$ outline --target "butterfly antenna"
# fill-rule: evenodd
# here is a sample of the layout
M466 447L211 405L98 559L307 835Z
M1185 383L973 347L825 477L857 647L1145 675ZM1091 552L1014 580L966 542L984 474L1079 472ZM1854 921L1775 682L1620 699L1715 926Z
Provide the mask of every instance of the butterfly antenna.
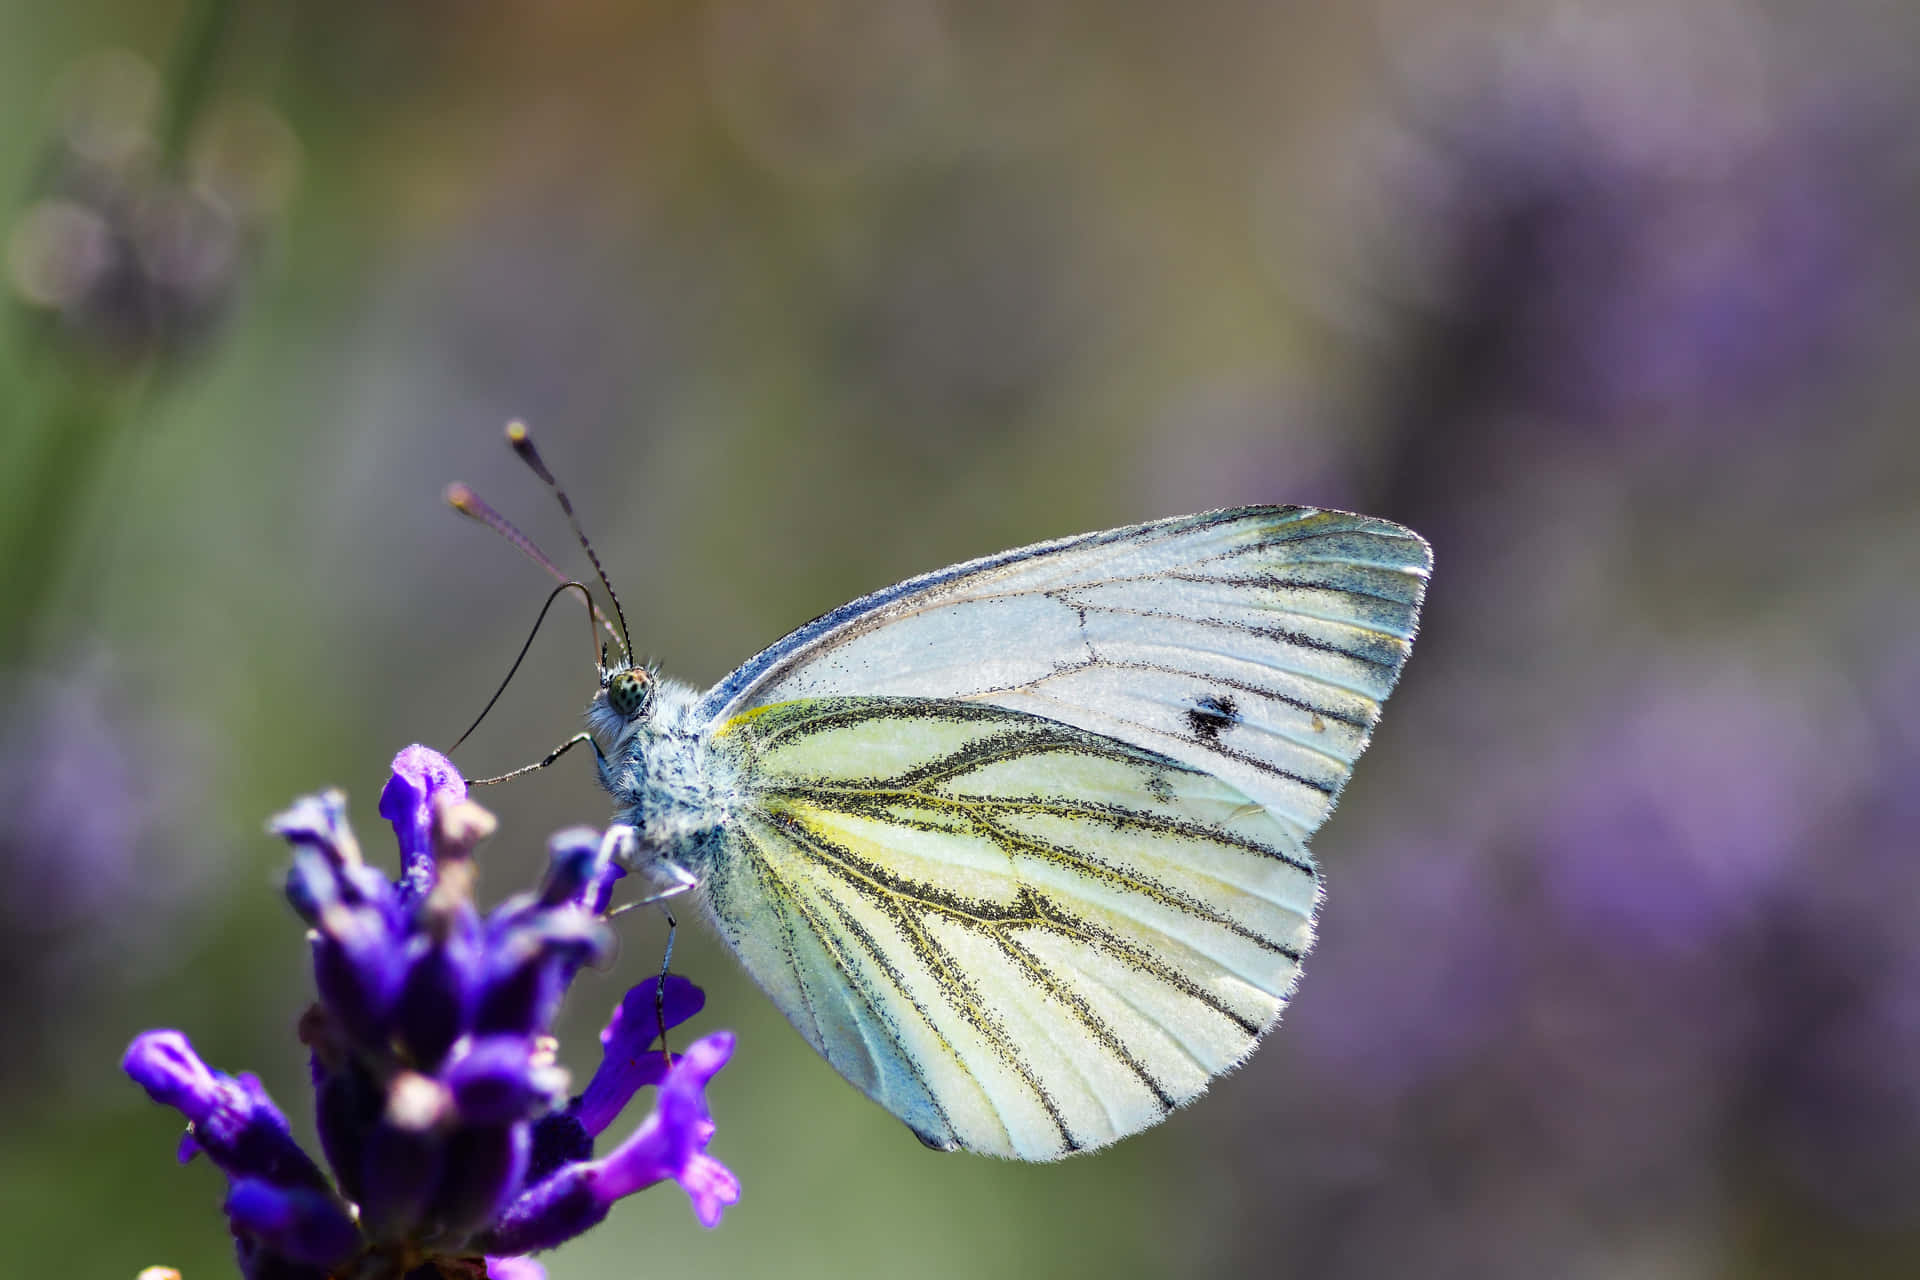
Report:
M619 622L621 643L626 660L632 663L632 651L628 626L618 596L579 521L570 500L538 452L524 423L514 420L505 428L509 445L521 459L554 493L580 545L586 553L608 595Z
M564 586L581 588L593 618L617 642L622 642L620 633L605 616L586 588L563 570L528 537L465 484L453 483L445 490L445 499L457 512L485 526L506 540ZM600 658L596 647L596 666Z
M590 613L590 628L596 615L589 590L585 585L576 581L567 581L558 586L549 594L520 650L500 684L481 712L446 752L450 755L457 750L492 710L519 669L552 606L565 591L578 590L588 606ZM589 640L597 662L601 654L596 632Z

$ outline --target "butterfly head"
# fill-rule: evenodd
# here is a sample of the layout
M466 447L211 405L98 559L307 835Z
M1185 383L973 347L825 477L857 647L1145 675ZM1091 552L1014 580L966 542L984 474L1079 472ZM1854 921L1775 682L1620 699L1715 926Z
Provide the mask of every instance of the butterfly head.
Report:
M606 705L624 721L631 721L649 713L654 701L656 686L655 678L643 667L627 667L612 672L605 683Z
M620 662L601 667L600 686L587 709L587 725L604 757L619 756L635 734L650 728L657 713L661 682L655 672L647 666Z

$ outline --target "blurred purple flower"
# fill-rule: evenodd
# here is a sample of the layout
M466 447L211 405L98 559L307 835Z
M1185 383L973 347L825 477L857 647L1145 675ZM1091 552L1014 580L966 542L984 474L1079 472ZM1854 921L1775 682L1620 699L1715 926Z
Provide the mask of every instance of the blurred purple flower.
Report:
M1455 437L1510 416L1670 446L1692 435L1706 442L1805 417L1780 411L1860 365L1878 318L1900 297L1898 244L1916 203L1904 160L1902 89L1863 66L1814 68L1753 11L1737 5L1718 10L1577 7L1450 45L1465 52L1436 57L1420 46L1445 19L1411 23L1404 36L1405 108L1372 189L1339 225L1364 227L1351 251L1363 280L1343 309L1378 291L1397 314L1404 364L1389 414L1397 429ZM1449 476L1487 465L1477 451Z
M1920 902L1920 866L1914 835L1920 814L1920 655L1902 643L1863 684L1863 701L1875 729L1866 766L1854 770L1859 793L1810 839L1811 863L1771 934L1765 978L1791 972L1793 983L1777 991L1772 1043L1748 1085L1747 1106L1761 1143L1772 1147L1798 1182L1830 1210L1857 1222L1879 1224L1915 1222L1913 1188L1920 1185L1920 932L1913 927L1914 905Z
M163 103L159 79L148 65L130 53L111 51L82 60L64 78L58 135L43 163L34 198L14 224L7 241L7 268L16 299L79 352L120 364L183 355L199 349L222 320L291 192L298 163L297 146L288 127L263 105L227 106L195 120L193 145L184 157L164 157L155 124Z
M205 1153L230 1179L226 1210L247 1277L474 1277L520 1280L542 1273L521 1255L555 1246L598 1224L618 1199L665 1180L680 1182L708 1227L738 1198L738 1180L705 1152L714 1130L703 1091L733 1053L730 1033L710 1034L673 1059L651 1045L659 1032L697 1013L705 997L685 979L652 980L630 990L602 1037L603 1060L587 1090L570 1101L550 1030L567 986L582 966L604 957L610 940L602 917L627 831L564 830L550 841L550 864L541 885L481 916L472 904L473 848L493 831L492 817L466 799L465 781L443 755L415 746L398 755L380 805L402 847L402 875L396 882L363 862L337 791L303 799L272 823L294 849L286 896L311 929L318 1001L301 1022L311 1054L318 1129L332 1179L291 1138L286 1120L253 1076L229 1077L206 1066L178 1031L151 1031L133 1040L123 1067L156 1101L179 1110L190 1123L180 1158ZM658 1087L655 1109L622 1144L596 1159L593 1146L639 1088Z
M1223 1241L1286 1239L1296 1264L1323 1276L1401 1274L1417 1259L1445 1258L1453 1273L1498 1277L1563 1273L1580 1257L1604 1274L1643 1270L1644 1256L1712 1258L1733 1246L1716 1233L1756 1185L1799 1185L1817 1208L1870 1228L1912 1222L1920 1143L1920 942L1912 924L1920 867L1912 852L1913 779L1920 775L1920 664L1909 660L1864 692L1801 672L1791 681L1716 661L1647 674L1565 723L1566 747L1514 765L1521 795L1333 875L1323 942L1290 1017L1291 1071L1225 1145L1232 1184L1262 1189Z
M1329 906L1330 926L1314 960L1313 975L1288 1015L1288 1030L1315 1066L1353 1089L1388 1100L1469 1060L1496 1034L1516 986L1510 943L1501 929L1497 884L1466 845L1413 840L1396 849L1392 857L1341 870L1338 893ZM1393 955L1356 954L1382 937L1396 940Z
M1580 720L1583 728L1540 785L1547 826L1530 839L1543 895L1566 925L1621 947L1695 948L1714 945L1734 929L1756 927L1806 870L1802 863L1810 838L1851 783L1847 775L1858 755L1846 708L1821 708L1811 690L1768 683L1733 669L1680 671L1607 698L1607 705ZM1787 726L1822 724L1828 736L1818 749Z
M0 871L10 889L0 900L0 967L9 977L0 1007L12 1032L13 1049L0 1061L0 1077L45 1069L64 1037L47 1033L48 1026L87 1008L110 977L153 962L174 943L206 865L206 848L165 838L183 809L194 750L193 735L183 724L150 722L135 711L110 664L95 661L58 676L16 673L0 680ZM105 917L116 921L111 931L98 927ZM122 909L136 899L139 911Z

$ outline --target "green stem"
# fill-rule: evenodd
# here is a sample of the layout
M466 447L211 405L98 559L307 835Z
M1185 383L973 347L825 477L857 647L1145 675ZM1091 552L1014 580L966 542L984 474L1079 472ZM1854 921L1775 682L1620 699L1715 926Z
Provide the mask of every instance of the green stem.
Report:
M12 407L20 431L6 461L11 474L0 479L11 509L0 512L0 667L30 660L51 626L50 612L73 552L78 520L86 511L103 463L121 429L141 402L147 371L98 370L46 350L28 350L22 364L40 369L37 397L27 393ZM178 173L193 129L214 89L218 62L233 19L233 0L188 0L166 70L159 135L164 165Z
M86 511L88 494L133 396L82 380L62 378L39 415L38 432L23 441L11 487L16 502L3 543L4 604L0 616L0 667L22 662L33 656L74 545L76 521Z
M228 29L232 0L190 0L167 70L160 135L165 164L176 171L183 159L193 126L213 88L215 64Z

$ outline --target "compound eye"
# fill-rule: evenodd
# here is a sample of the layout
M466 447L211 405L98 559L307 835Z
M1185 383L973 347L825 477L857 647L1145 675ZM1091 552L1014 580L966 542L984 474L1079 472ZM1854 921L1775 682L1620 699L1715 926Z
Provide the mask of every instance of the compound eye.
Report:
M629 668L614 675L609 682L607 694L608 705L618 715L630 719L644 712L650 705L653 695L653 681L643 670Z

